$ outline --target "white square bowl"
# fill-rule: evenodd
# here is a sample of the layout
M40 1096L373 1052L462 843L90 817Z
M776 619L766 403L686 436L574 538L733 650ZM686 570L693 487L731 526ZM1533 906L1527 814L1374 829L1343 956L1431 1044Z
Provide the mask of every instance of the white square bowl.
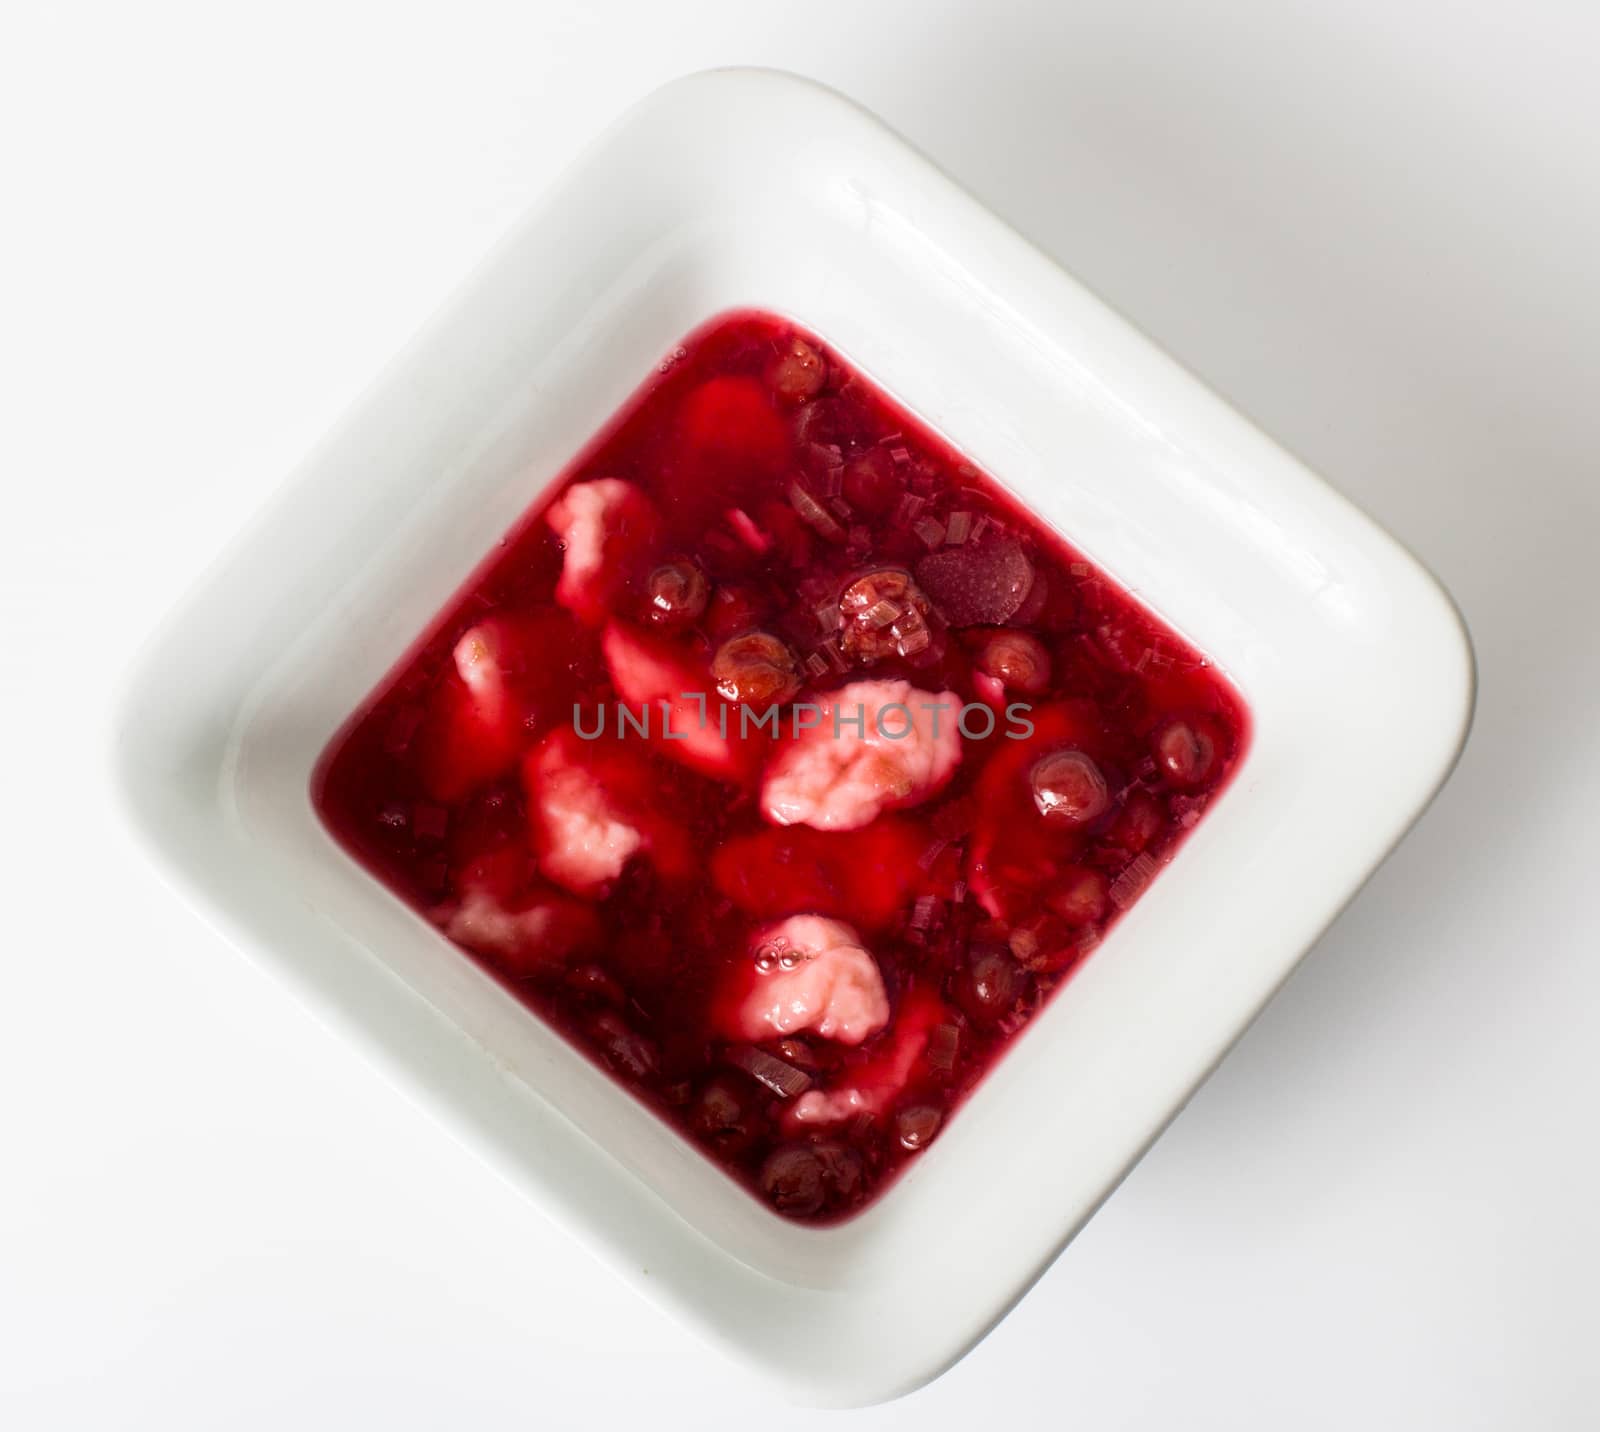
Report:
M1465 740L1474 689L1469 641L1446 594L1396 543L881 125L833 93L781 73L723 70L672 83L629 113L575 164L205 577L141 657L118 715L114 769L133 827L173 883L226 936L293 983L311 1005L647 1295L799 1400L845 1405L893 1397L936 1375L981 1337L1055 1257L1189 1096L1440 787ZM681 337L716 312L745 305L782 311L814 330L950 438L1222 665L1252 708L1255 741L1233 784L1153 886L1010 1051L936 1143L880 1201L843 1226L791 1225L756 1203L348 858L316 819L307 793L313 766L330 737L535 497Z

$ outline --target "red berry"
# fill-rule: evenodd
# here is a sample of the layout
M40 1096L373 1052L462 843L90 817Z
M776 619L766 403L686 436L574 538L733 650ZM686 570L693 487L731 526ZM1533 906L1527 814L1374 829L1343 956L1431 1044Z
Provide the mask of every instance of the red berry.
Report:
M578 995L593 998L601 1002L619 1006L624 1003L626 995L621 985L603 966L592 962L579 965L568 972L566 979L567 986Z
M722 644L713 659L711 670L719 694L726 700L763 708L772 704L785 705L798 691L801 683L794 654L782 640L766 632L756 631L734 637Z
M917 1103L902 1107L895 1116L895 1136L902 1147L910 1151L916 1151L926 1147L936 1134L942 1121L942 1111L938 1106L927 1103Z
M1046 902L1053 911L1069 924L1076 925L1092 924L1104 917L1107 900L1108 883L1103 873L1086 867L1070 867L1061 873L1060 881L1047 897Z
M1161 725L1152 739L1157 768L1166 780L1181 788L1192 789L1206 785L1217 772L1225 738L1215 722L1209 717L1202 716L1191 719L1173 718Z
M965 968L957 978L955 993L958 1002L970 1017L982 1024L993 1024L1013 1009L1026 991L1026 975L1008 951L995 946L982 946L974 949Z
M978 654L977 665L980 671L999 680L1010 690L1027 694L1037 694L1049 687L1051 663L1048 651L1038 639L1024 632L1008 630L994 633L986 639Z
M852 1201L860 1188L864 1174L860 1153L838 1140L828 1139L813 1145L813 1152L822 1165L824 1183L831 1201L840 1204Z
M883 518L896 509L903 491L903 484L894 462L885 449L874 447L845 463L842 481L843 496L854 510L869 517Z
M825 358L811 345L798 338L791 338L769 370L769 381L780 396L792 401L798 401L813 397L824 387L827 377L827 363Z
M802 446L813 445L838 448L844 455L872 438L872 418L852 399L842 393L815 399L803 405L794 421L795 437Z
M764 596L751 585L736 583L720 583L712 593L708 609L706 627L713 640L722 641L756 627L769 615L770 605Z
M753 1088L736 1076L718 1075L709 1080L700 1090L689 1113L690 1126L702 1139L727 1155L735 1155L748 1148L761 1131L762 1121Z
M860 1154L838 1140L783 1145L768 1156L760 1172L759 1181L762 1192L779 1211L798 1217L811 1216L821 1211L825 1205L844 1206L854 1202L861 1190L864 1172Z
M709 588L705 575L695 563L686 559L676 559L658 566L646 581L646 617L652 624L672 630L684 629L698 620L706 610L709 594Z
M940 629L932 616L929 601L905 569L881 568L854 579L842 592L839 603L842 623L840 642L844 654L865 665L896 656L922 664L938 659L944 648Z
M957 547L948 547L924 557L916 566L917 579L944 619L952 626L997 625L1012 620L1029 596L1035 581L1035 568L1017 538L1009 533L993 531Z
M1020 966L1031 973L1042 973L1056 970L1071 960L1076 947L1068 932L1065 922L1052 913L1037 913L1011 929L1008 938L1008 947Z
M1141 852L1155 839L1166 823L1166 816L1159 802L1147 791L1135 790L1128 797L1123 809L1110 831L1110 840L1120 848L1133 853Z
M1035 808L1048 822L1065 826L1082 826L1093 822L1106 810L1110 799L1105 777L1096 763L1081 750L1067 749L1045 756L1033 766L1029 779Z

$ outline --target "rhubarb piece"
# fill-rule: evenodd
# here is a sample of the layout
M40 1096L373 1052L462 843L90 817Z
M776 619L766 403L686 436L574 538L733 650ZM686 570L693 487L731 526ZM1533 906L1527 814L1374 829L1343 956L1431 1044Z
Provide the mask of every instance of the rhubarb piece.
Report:
M845 589L839 600L841 647L845 655L862 666L897 657L921 665L938 659L943 650L942 631L927 598L905 570L883 567L855 579Z
M727 1052L728 1062L739 1068L780 1098L789 1099L803 1093L812 1083L811 1076L803 1070L766 1051L751 1045L741 1045L730 1048Z

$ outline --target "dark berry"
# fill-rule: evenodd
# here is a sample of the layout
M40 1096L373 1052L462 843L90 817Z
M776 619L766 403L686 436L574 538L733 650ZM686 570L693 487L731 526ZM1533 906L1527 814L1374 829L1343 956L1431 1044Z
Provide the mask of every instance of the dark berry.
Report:
M592 1033L607 1063L619 1073L634 1080L643 1081L653 1076L660 1063L654 1043L634 1030L621 1016L610 1010L596 1016L591 1026Z
M747 1149L760 1133L762 1124L754 1089L736 1076L718 1075L709 1080L699 1091L689 1112L690 1127L704 1140L730 1156Z
M981 946L973 951L965 968L958 977L955 990L957 1001L970 1017L982 1024L994 1023L1012 1010L1025 993L1027 977L1007 950L991 946Z
M762 1192L778 1211L795 1216L813 1215L822 1208L826 1195L823 1163L812 1146L799 1144L785 1146L774 1151L763 1164L759 1181Z

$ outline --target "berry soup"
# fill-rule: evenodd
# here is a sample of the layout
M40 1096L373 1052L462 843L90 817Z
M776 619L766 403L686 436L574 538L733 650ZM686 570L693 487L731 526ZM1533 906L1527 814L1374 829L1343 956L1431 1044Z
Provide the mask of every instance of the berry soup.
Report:
M812 335L770 314L717 318L678 348L580 459L544 495L323 754L312 794L325 825L374 875L771 1209L795 1221L829 1223L862 1209L931 1144L996 1059L1149 886L1239 766L1249 731L1242 701L1214 667L988 477Z

